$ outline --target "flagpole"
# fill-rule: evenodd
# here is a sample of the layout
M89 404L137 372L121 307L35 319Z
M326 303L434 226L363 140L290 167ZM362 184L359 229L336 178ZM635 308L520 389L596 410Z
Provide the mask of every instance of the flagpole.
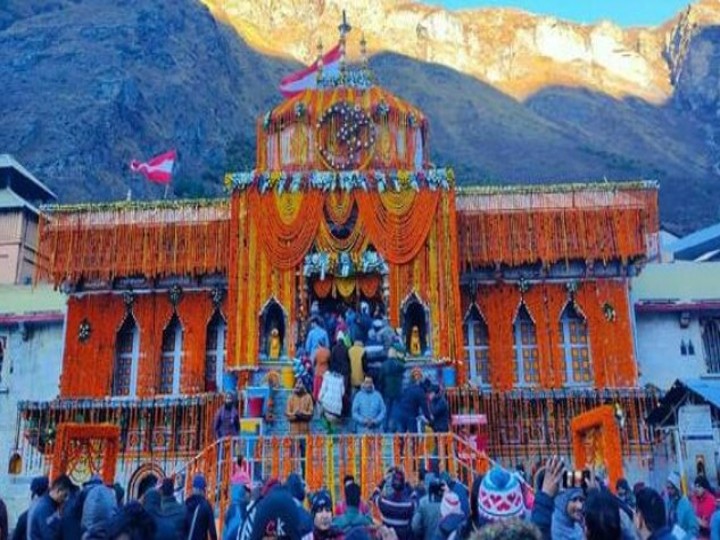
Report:
M169 182L165 184L165 187L163 199L167 199L169 191L170 184Z

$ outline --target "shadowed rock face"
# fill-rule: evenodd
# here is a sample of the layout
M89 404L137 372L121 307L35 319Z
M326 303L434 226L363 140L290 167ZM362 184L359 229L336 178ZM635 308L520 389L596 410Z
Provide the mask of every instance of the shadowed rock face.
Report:
M650 29L621 29L608 23L582 26L512 10L492 9L457 12L391 0L357 0L349 10L350 22L366 33L374 54L370 62L382 85L426 110L431 122L431 147L435 163L454 166L464 183L535 182L653 177L662 183L661 206L664 221L683 231L717 220L720 203L719 99L720 91L720 4L708 0L698 3L661 27ZM6 0L0 10L0 67L3 128L0 132L0 152L13 153L67 201L120 199L132 188L133 197L161 197L164 190L128 173L127 163L176 146L181 158L172 191L179 196L219 195L223 171L253 168L256 118L281 100L276 86L282 76L314 58L317 38L332 44L343 4L330 0L223 0L178 0L171 2L156 0ZM359 32L351 33L350 56L357 56Z

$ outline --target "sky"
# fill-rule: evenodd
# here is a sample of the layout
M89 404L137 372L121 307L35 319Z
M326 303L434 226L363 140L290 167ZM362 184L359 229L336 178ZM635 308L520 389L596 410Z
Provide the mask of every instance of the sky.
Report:
M608 19L622 26L654 26L663 23L682 10L689 4L691 0L433 0L424 0L428 3L439 4L451 9L486 7L515 7L535 13L546 14L582 23L592 23L602 19Z

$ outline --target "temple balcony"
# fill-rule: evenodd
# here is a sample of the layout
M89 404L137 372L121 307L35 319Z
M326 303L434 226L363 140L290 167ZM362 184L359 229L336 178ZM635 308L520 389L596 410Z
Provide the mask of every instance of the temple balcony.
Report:
M93 424L108 423L121 426L119 456L121 461L147 461L186 460L196 455L214 441L213 422L215 414L224 401L221 394L199 394L190 396L135 399L121 398L89 399L64 399L42 402L23 401L18 404L18 424L13 460L16 473L36 473L49 468L55 441L57 427L60 423L69 422Z

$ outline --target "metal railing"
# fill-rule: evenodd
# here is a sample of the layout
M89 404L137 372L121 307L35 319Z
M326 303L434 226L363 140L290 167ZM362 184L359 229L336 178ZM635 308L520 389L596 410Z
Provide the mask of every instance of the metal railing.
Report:
M94 424L109 423L120 426L119 460L124 461L150 461L160 464L176 463L178 459L190 460L214 441L213 420L216 412L222 405L223 397L217 393L177 398L149 398L135 399L119 398L70 400L64 399L45 402L19 402L18 407L18 428L16 436L16 451L23 461L23 470L30 473L48 469L48 458L53 454L57 425L69 422Z
M451 414L485 414L487 419L487 453L495 458L508 464L535 460L552 454L569 456L572 452L572 434L569 421L574 417L602 405L618 405L623 417L619 423L623 455L627 457L650 455L656 435L645 421L647 415L656 405L662 396L660 392L648 389L596 389L592 388L562 389L527 389L502 392L484 391L476 387L449 388L447 394Z
M299 473L305 480L308 490L312 492L322 488L329 490L335 501L343 498L343 476L352 474L361 487L363 499L367 500L382 480L385 472L394 465L403 469L409 482L417 483L421 470L446 471L467 485L471 484L474 476L487 470L490 462L487 456L454 434L444 434L368 435L248 436L221 439L212 444L176 472L185 487L185 493L189 492L194 475L200 473L205 476L208 486L207 495L222 524L230 501L230 486L237 456L243 456L250 477L257 484L269 478L277 478L284 481L291 472Z

